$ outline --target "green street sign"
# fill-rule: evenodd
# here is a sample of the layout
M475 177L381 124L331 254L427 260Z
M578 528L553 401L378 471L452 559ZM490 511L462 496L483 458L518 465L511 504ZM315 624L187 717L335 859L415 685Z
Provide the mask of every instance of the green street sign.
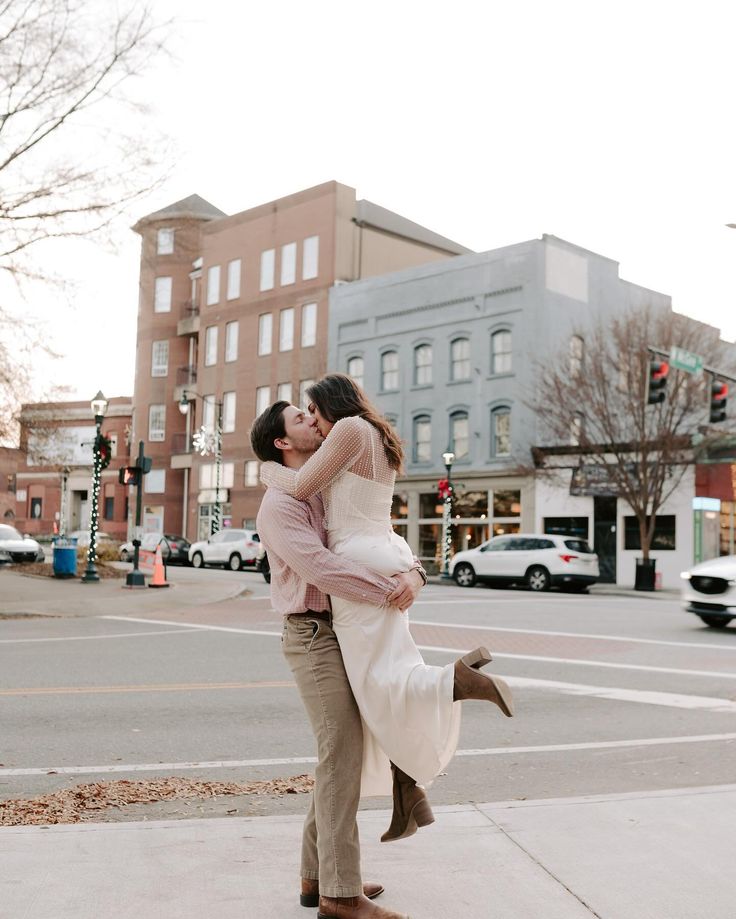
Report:
M670 366L683 371L697 375L701 374L703 369L703 359L700 355L690 352L683 348L672 346L670 353Z

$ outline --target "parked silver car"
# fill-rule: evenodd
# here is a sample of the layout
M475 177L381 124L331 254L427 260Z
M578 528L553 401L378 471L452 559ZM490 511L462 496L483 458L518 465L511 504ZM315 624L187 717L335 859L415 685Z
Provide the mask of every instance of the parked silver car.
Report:
M28 536L24 536L14 527L4 524L0 524L0 561L25 562L44 561L44 551L36 540Z
M695 614L709 627L726 627L736 615L736 554L709 560L698 564L681 574L683 581L682 598L685 609Z

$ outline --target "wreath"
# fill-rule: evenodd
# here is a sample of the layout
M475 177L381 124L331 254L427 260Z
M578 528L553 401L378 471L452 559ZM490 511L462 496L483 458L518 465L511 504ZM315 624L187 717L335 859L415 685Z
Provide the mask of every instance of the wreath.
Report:
M100 458L100 468L104 469L109 466L112 456L112 442L110 438L101 433L97 439L97 448Z

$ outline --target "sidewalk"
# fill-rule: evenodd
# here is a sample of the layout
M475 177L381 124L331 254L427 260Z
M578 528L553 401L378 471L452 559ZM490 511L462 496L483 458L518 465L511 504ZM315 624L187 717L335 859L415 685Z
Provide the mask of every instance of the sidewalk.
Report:
M681 592L675 588L666 588L653 591L640 591L626 585L618 584L598 583L591 586L588 590L588 596L615 596L634 597L646 600L678 600ZM458 587L453 580L443 578L439 575L429 575L428 583L440 586ZM517 590L524 593L524 588L520 586ZM492 591L493 587L488 589Z
M408 913L412 919L672 919L730 919L734 914L733 831L736 785L659 792L445 807L435 809L437 822L410 839L384 846L377 840L389 821L389 811L366 811L360 817L365 879L380 880L387 890L378 903ZM298 855L302 818L289 816L0 829L0 918L5 919L301 919L317 915L298 906Z
M226 578L215 578L204 576L198 580L194 569L187 569L187 580L177 581L177 572L169 567L167 576L172 583L169 588L160 590L146 589L124 589L124 579L110 578L88 585L78 580L26 576L11 570L0 570L0 614L14 614L70 616L94 616L103 611L108 615L128 615L144 611L166 611L175 606L179 608L204 606L239 596L248 589L251 580L246 576L236 583Z

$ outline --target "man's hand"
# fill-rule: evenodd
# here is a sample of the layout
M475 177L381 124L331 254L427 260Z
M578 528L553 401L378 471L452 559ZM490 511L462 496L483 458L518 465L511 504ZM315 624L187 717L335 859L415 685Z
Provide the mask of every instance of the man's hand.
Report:
M390 595L387 601L388 605L394 607L398 607L402 612L410 607L416 599L424 585L424 581L419 573L416 569L392 575L399 582L399 587Z

